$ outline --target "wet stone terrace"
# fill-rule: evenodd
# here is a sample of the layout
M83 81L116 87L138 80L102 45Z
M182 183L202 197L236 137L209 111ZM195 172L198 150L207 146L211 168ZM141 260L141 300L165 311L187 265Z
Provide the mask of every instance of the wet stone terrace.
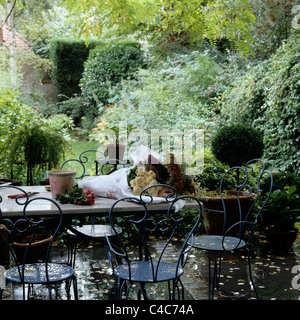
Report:
M300 290L292 287L292 281L296 276L291 269L296 265L300 265L300 238L298 238L289 252L280 253L271 251L263 239L259 239L255 254L251 260L253 274L260 300L300 300ZM77 253L75 270L77 275L79 300L112 300L114 296L114 277L110 268L104 245L100 243L80 243ZM242 253L239 255L230 253L226 253L222 259L222 265L220 285L221 290L216 292L215 298L220 300L229 299L240 299L247 300L256 298L248 282L248 264ZM196 249L192 249L182 280L185 287L185 300L206 300L208 296L208 258L207 253ZM168 299L167 285L162 283L147 286L149 298L153 300L164 300ZM8 300L18 300L22 298L22 289L7 283L3 299ZM53 248L52 261L66 263L67 259L67 247L63 245L58 245ZM43 287L36 287L33 299L47 299L47 290ZM175 242L169 256L171 262L178 249ZM129 299L137 299L136 291L132 287ZM157 239L153 242L153 246L159 248L163 243ZM62 286L59 299L67 299ZM300 286L300 279L293 282ZM138 250L133 244L132 251Z

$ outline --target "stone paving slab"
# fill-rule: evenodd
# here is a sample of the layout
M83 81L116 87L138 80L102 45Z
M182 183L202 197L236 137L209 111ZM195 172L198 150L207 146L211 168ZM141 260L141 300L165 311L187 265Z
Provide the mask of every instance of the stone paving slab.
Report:
M252 268L255 281L259 294L260 299L265 300L300 300L300 291L292 287L292 280L296 275L292 273L292 268L296 265L300 265L300 239L298 238L293 247L291 252L283 254L268 252L261 252L256 254L252 259ZM103 244L81 243L78 249L75 270L77 275L79 296L79 300L112 300L114 295L114 277L111 271ZM248 265L243 255L234 255L228 252L223 258L220 286L221 290L226 289L230 293L222 294L216 293L215 299L219 300L230 299L253 299L255 295L249 284L248 277ZM185 287L185 300L204 300L208 299L208 264L207 253L196 249L192 249L182 280ZM167 288L165 284L152 285L149 294L150 299L157 300L164 300L168 298ZM18 300L22 297L20 288L8 284L4 293L4 300ZM67 259L67 250L66 246L58 246L54 248L52 256L53 261L58 262L66 263ZM47 291L41 287L36 292L34 299L46 299L46 295ZM171 262L178 250L175 244L169 254L169 258ZM154 241L153 245L158 251L162 244L160 241ZM135 300L136 296L133 289L129 298ZM61 291L61 299L66 299L63 289ZM136 246L132 246L132 251L136 250Z

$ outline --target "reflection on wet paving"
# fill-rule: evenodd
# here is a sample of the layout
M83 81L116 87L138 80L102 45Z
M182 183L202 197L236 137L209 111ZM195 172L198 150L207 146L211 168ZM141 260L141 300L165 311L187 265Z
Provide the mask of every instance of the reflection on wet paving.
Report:
M265 300L300 300L300 291L292 287L292 279L296 276L292 272L293 267L300 264L300 238L298 238L290 252L286 253L275 253L263 246L257 249L255 255L251 258L253 274L260 299ZM105 249L103 244L81 243L78 249L75 269L78 282L79 300L112 300L114 296L114 277L108 261ZM254 299L255 295L248 281L248 264L242 253L238 255L227 252L222 259L222 266L220 284L220 292L216 292L215 299ZM192 249L182 280L185 287L185 300L204 300L208 298L208 264L207 253L196 249ZM156 300L163 300L168 299L167 283L147 285L149 299ZM54 262L67 263L67 246L60 245L53 248L52 258ZM11 285L7 285L4 295L4 299L22 299L22 289L15 286L13 290ZM34 299L46 299L47 289L40 287L35 289ZM137 286L133 286L129 299L137 299ZM60 299L66 299L63 285L60 291ZM160 246L159 241L154 241L153 246ZM175 243L173 247L175 253L177 249ZM132 252L136 250L136 246L132 246ZM171 262L173 256L171 252L169 257Z

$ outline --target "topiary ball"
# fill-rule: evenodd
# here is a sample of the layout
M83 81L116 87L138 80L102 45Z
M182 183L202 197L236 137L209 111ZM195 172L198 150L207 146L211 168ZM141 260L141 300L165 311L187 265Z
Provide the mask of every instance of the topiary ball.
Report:
M261 133L257 130L251 127L244 125L239 124L233 125L225 126L219 129L216 133L212 140L211 144L212 152L216 159L220 161L224 164L228 164L230 167L237 166L241 166L250 160L261 157L263 153L264 149L263 137Z

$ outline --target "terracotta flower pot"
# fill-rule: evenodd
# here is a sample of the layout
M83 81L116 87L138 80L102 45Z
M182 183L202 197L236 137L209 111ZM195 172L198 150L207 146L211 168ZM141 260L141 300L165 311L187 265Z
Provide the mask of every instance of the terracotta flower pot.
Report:
M50 242L52 238L52 235L48 234L36 234L33 241L30 246L27 256L26 261L26 263L31 263L39 261L37 260L41 260L45 259L46 251ZM28 247L30 241L32 237L31 235L24 238L19 242L13 242L12 245L15 249L15 253L18 261L23 262L25 252Z
M72 189L75 184L76 171L68 170L52 170L48 172L52 196L55 200L57 194L60 194L65 192L66 191L72 191Z
M223 211L222 201L220 197L203 197L199 199L203 204L203 211L202 215L206 234L211 235L221 235L224 222L224 216L223 212L215 212L210 210ZM239 209L236 194L237 196L237 191L229 191L230 197L223 197L226 209L226 222L225 231L234 224L240 221ZM244 219L250 208L252 199L252 196L239 196L241 206L242 214L242 219ZM238 231L238 227L232 229L228 235L235 235Z

